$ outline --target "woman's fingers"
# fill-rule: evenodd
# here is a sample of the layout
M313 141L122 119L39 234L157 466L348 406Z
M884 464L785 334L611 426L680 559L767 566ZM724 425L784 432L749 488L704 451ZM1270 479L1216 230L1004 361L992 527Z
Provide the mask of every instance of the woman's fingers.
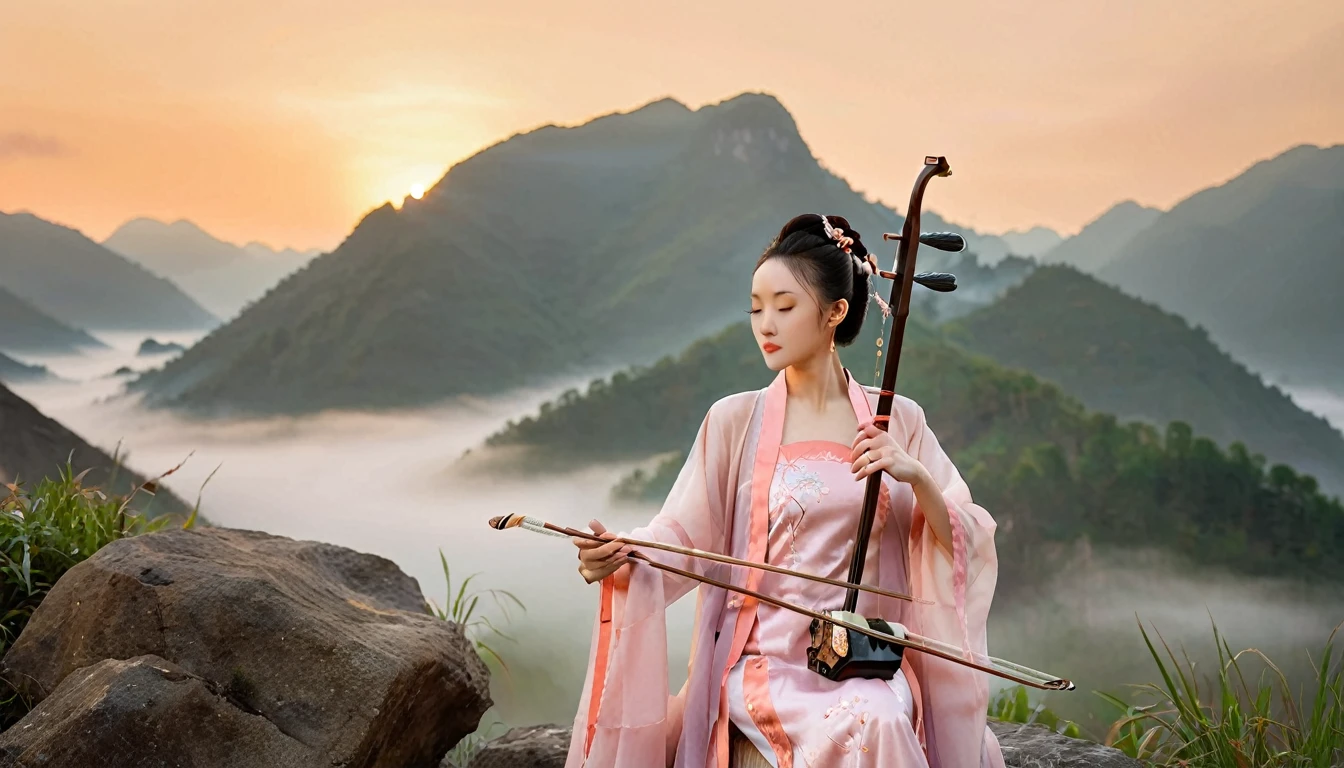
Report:
M602 580L625 565L627 561L624 551L617 554L612 560L588 564L581 561L578 569L583 578L589 583Z
M851 452L851 462L856 461L865 453L869 451L875 451L880 447L875 438L867 437L860 440L856 440Z
M588 563L590 567L596 564L610 560L625 547L624 543L620 541L610 541L592 548L581 550L580 559Z
M597 519L590 520L589 526L593 533L603 539L609 540L615 538L615 534L609 532ZM576 537L571 537L571 541L582 550L587 550L605 546L600 542L591 539Z
M590 530L604 541L600 541L579 537L571 537L571 541L578 547L579 572L586 582L592 583L603 579L623 566L627 561L632 548L624 542L616 540L616 535L610 532L595 518L589 522Z
M876 472L882 471L890 465L891 461L887 456L876 453L872 454L873 460L865 464L859 468L856 474L856 480L860 480Z

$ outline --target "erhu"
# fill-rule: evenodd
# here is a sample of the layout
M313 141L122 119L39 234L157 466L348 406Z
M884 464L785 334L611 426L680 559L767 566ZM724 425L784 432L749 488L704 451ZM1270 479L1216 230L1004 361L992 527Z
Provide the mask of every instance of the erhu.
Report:
M924 600L862 584L863 566L880 491L882 472L869 475L847 582L689 548L626 537L604 539L592 533L555 525L529 516L511 514L490 518L492 529L517 528L554 536L584 538L605 543L615 541L738 566L760 569L846 588L844 608L822 612L652 560L635 550L628 557L633 561L756 599L812 618L808 665L812 670L834 681L855 677L892 679L899 670L905 650L911 649L963 665L1021 684L1045 690L1074 690L1073 682L998 658L976 654L950 644L909 632L905 627L876 618L866 619L854 612L859 591L910 601L929 603ZM898 240L895 271L876 270L876 275L893 280L889 306L895 308L895 319L874 422L882 430L888 427L912 287L916 283L941 293L956 290L955 276L944 273L914 273L918 244L956 253L966 247L963 236L953 233L918 233L923 192L930 178L952 174L944 156L928 156L914 185L901 234L884 233L884 240ZM883 342L878 336L879 361Z
M919 243L946 251L959 252L965 248L964 237L954 233L919 233L923 193L931 177L952 175L945 156L927 156L913 188L901 234L884 233L883 240L898 240L894 273L878 269L876 275L893 280L888 306L894 308L895 316L874 422L879 429L888 429L894 396L894 391L913 284L918 283L938 292L949 292L956 289L956 276L944 273L914 273ZM830 612L832 619L813 618L808 657L809 668L830 679L839 680L854 677L891 679L900 670L905 646L866 636L836 623L837 618L850 625L866 623L870 628L892 636L898 633L883 619L864 619L855 613L858 590L853 586L847 589L843 609ZM848 575L851 586L862 582L864 563L882 482L882 472L875 472L868 477ZM879 333L877 354L880 361L884 341Z

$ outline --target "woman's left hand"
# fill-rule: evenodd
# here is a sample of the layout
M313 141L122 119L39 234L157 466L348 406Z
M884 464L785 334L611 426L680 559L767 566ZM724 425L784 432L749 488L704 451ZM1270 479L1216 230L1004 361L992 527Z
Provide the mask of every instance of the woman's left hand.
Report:
M860 424L852 446L851 459L851 471L855 473L855 480L861 480L878 471L884 471L899 481L915 485L928 473L924 466L905 451L888 432L879 428L870 420Z

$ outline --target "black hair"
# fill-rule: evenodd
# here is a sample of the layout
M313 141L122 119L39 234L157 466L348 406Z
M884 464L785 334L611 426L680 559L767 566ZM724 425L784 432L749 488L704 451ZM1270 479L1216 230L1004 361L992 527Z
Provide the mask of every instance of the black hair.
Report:
M756 269L773 257L782 259L793 274L811 289L823 307L842 298L848 299L848 311L835 330L834 343L840 347L852 343L859 334L867 308L870 275L861 266L868 258L868 251L860 240L860 236L843 217L828 214L825 219L834 227L843 230L843 235L853 239L849 254L840 248L837 241L827 236L820 214L802 214L791 219L780 231L756 263Z

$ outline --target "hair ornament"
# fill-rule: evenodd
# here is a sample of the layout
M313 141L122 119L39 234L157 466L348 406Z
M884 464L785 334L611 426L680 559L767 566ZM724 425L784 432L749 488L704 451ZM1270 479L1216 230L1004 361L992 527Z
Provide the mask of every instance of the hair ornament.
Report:
M852 252L853 239L844 234L844 230L831 224L826 215L819 215L825 232L826 236L835 241L838 247L851 256L856 270L870 276L876 273L875 261L871 257L867 258L861 257Z
M837 242L837 246L846 252L852 255L851 248L854 242L853 238L846 236L843 229L833 226L825 215L819 215L825 231L826 236Z

